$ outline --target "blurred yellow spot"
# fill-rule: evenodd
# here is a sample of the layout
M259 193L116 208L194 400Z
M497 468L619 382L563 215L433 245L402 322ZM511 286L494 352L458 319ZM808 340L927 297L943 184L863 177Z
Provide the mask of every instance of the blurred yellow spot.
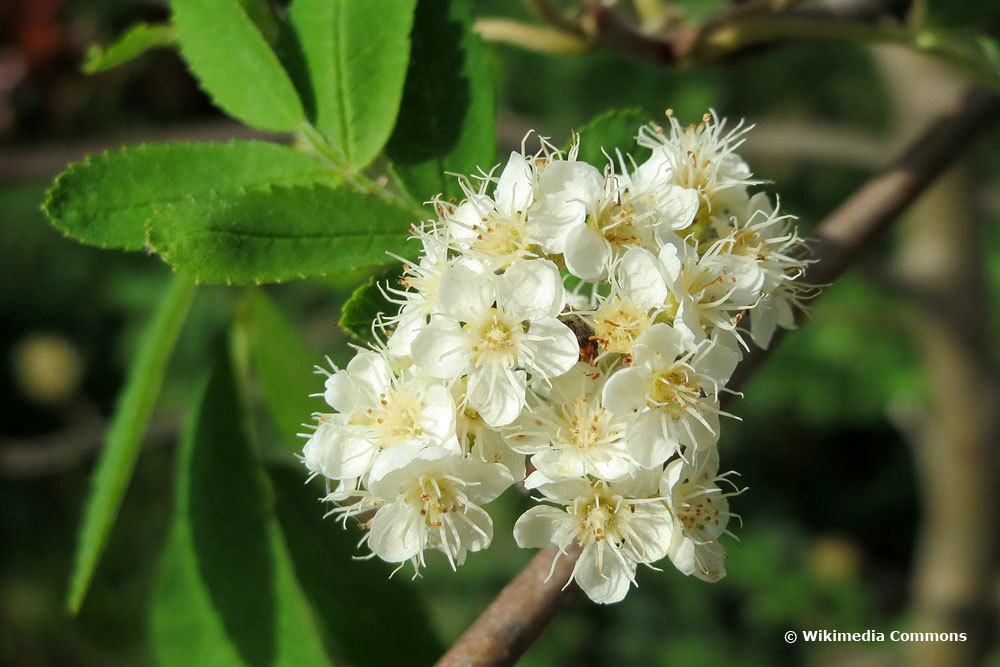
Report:
M13 351L14 378L23 395L33 402L44 404L58 404L66 401L76 394L81 379L83 368L79 353L73 344L66 338L58 335L36 333L28 335L18 342Z
M818 577L828 579L851 579L858 576L862 558L861 554L855 543L843 537L835 536L824 536L815 540L809 548L808 559L810 567Z

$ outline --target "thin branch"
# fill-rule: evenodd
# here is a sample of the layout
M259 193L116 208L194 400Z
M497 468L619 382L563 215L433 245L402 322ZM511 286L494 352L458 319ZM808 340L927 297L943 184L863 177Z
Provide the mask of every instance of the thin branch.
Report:
M560 557L553 571L552 561L556 554L555 549L546 549L539 552L516 578L509 583L474 623L437 663L438 667L487 667L511 665L531 646L552 619L559 613L578 590L575 585L566 586L579 555L575 551Z
M1000 97L976 89L968 95L961 109L934 120L907 151L884 173L871 179L819 226L813 250L817 263L810 268L809 281L817 283L828 283L840 275L938 175L971 145L976 138L1000 118ZM545 550L536 555L525 569L510 583L443 657L438 665L469 665L496 667L513 664L540 634L574 592L575 586L563 588L575 560L571 555L561 558L552 577L545 579L552 564L553 551ZM754 349L737 369L732 386L737 389L760 365L770 351Z
M532 51L551 54L579 54L590 50L591 46L586 40L576 35L549 27L533 25L503 18L485 18L475 21L474 28L484 40L496 43L505 43Z

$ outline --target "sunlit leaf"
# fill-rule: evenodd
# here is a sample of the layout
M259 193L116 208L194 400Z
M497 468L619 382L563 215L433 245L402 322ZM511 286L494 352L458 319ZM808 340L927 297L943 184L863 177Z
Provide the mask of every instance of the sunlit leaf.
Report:
M289 185L319 182L333 184L336 179L326 167L313 157L280 145L255 141L235 141L226 144L172 143L132 146L90 157L70 166L58 177L48 193L44 208L52 223L65 234L80 242L107 248L138 250L144 248L146 220L156 211L171 204L190 204L211 196L222 196L269 185Z

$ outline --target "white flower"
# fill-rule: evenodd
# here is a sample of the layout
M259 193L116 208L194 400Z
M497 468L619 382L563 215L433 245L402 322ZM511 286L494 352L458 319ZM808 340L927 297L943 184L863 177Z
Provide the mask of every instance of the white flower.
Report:
M714 444L719 434L717 393L728 380L739 358L736 353L722 345L709 341L692 350L685 349L682 336L667 324L654 324L637 342L633 365L616 371L603 387L603 404L613 412L628 419L626 438L631 453L642 466L649 468L658 467L682 447L697 449Z
M654 224L657 229L678 231L685 229L693 223L700 207L700 199L698 190L679 185L673 182L674 170L665 150L655 150L647 160L632 171L628 178L628 188L637 210L643 213L650 211L658 218Z
M699 206L694 219L697 233L701 233L714 216L726 216L732 209L739 210L746 200L746 187L755 183L748 165L735 152L752 128L741 121L731 129L713 111L703 117L701 123L684 126L669 112L670 133L666 133L659 126L649 125L639 130L638 144L653 149L654 160L648 169L656 168L666 175L668 182L687 190L698 196Z
M674 236L660 248L659 256L670 292L668 302L673 312L673 326L684 336L686 344L690 346L704 340L715 331L729 332L738 337L736 330L744 311L752 307L760 297L762 285L755 264L751 259L726 253L726 244L719 242L712 243L703 255L699 255L697 245Z
M657 497L660 471L641 471L634 477L610 482L584 479L552 481L536 472L529 476L525 486L536 489L555 506L541 505L531 508L520 517L514 527L515 540L521 548L541 548L554 547L559 550L557 559L575 544L583 550L570 576L593 601L604 604L620 601L627 594L630 583L634 583L637 564L652 564L667 555L671 540L672 519L661 498Z
M317 428L304 447L304 459L310 470L336 480L362 477L368 473L381 452L394 448L421 449L425 447L446 447L459 452L455 435L455 407L448 389L440 383L428 379L413 368L396 375L383 355L373 351L361 350L344 369L335 372L326 379L325 401L339 413L320 415Z
M456 414L456 434L463 451L487 462L501 464L507 467L515 482L523 481L526 475L525 455L514 451L505 442L502 434L488 425L474 408L465 401L467 385L467 378L463 378L452 384L452 394L456 405L465 406Z
M404 261L405 270L401 282L403 290L388 285L383 292L389 302L400 305L398 313L383 320L383 328L392 327L392 332L385 344L388 353L397 357L407 357L410 353L410 344L437 309L439 286L442 273L448 268L450 239L447 231L435 226L414 228L414 238L420 240L423 251L417 263Z
M730 517L728 497L736 493L724 493L716 483L726 477L718 477L718 456L716 448L712 447L696 454L688 462L678 459L668 464L660 479L660 494L665 498L673 517L673 528L669 556L679 571L712 583L725 576L725 549L718 539L724 534L736 537L726 528Z
M372 552L385 561L402 563L410 560L416 569L425 565L424 552L427 548L443 552L453 569L462 564L468 552L479 551L489 546L493 532L492 520L480 506L495 499L514 482L506 467L460 456L439 447L421 451L397 450L383 458L373 472L369 487L371 494L379 499L380 506L371 520L367 543Z
M549 196L542 198L537 216L539 225L546 237L545 249L550 252L563 253L567 268L573 275L589 281L605 279L613 261L631 247L647 245L652 241L654 227L661 222L660 212L650 206L652 200L646 195L641 203L636 201L633 192L629 190L629 179L615 174L610 164L603 175L596 167L583 162L568 160L551 162L539 176L539 188Z
M536 249L542 239L528 212L534 202L536 183L535 159L526 158L522 153L512 152L507 163L496 182L492 197L486 193L487 186L493 182L492 178L483 177L481 186L475 190L468 181L461 181L467 199L447 215L446 219L459 250L467 256L481 262L491 271L502 270L521 260L537 257Z
M458 265L448 270L442 280L439 315L417 336L411 347L416 365L433 377L450 380L468 375L466 400L490 426L499 427L513 422L524 406L527 374L544 381L568 371L579 357L579 345L572 330L556 318L563 308L565 295L558 269L549 260L531 260L518 263L499 276L488 273L477 273L468 266Z
M599 359L608 354L632 355L635 342L655 321L669 293L662 268L656 256L641 248L629 248L615 265L611 278L611 289L607 297L597 297L599 304L594 312L580 314L593 328L593 339L600 347Z
M751 336L759 346L767 347L777 326L790 329L795 327L794 308L803 309L815 287L799 281L811 261L805 258L806 242L799 236L792 216L782 215L771 205L765 193L758 193L749 200L746 213L742 218L732 217L728 233L716 242L724 252L744 260L747 272L757 273L747 281L760 285L761 297L751 311Z
M604 380L599 371L587 364L579 363L567 373L554 380L547 400L535 400L531 405L531 410L525 412L506 430L507 440L515 451L531 455L531 463L544 475L552 479L567 478L579 478L589 474L607 479L614 479L630 473L637 466L625 445L625 422L600 404L600 390Z

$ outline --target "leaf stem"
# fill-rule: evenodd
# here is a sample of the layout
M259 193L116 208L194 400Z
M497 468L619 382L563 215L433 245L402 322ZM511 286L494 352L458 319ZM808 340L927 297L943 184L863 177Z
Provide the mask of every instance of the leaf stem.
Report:
M414 216L422 221L428 217L428 211L410 199L394 192L377 183L359 171L350 166L345 159L335 148L331 146L317 129L309 123L303 123L301 127L301 135L307 144L329 162L332 169L348 183L360 191L380 199L390 205Z

